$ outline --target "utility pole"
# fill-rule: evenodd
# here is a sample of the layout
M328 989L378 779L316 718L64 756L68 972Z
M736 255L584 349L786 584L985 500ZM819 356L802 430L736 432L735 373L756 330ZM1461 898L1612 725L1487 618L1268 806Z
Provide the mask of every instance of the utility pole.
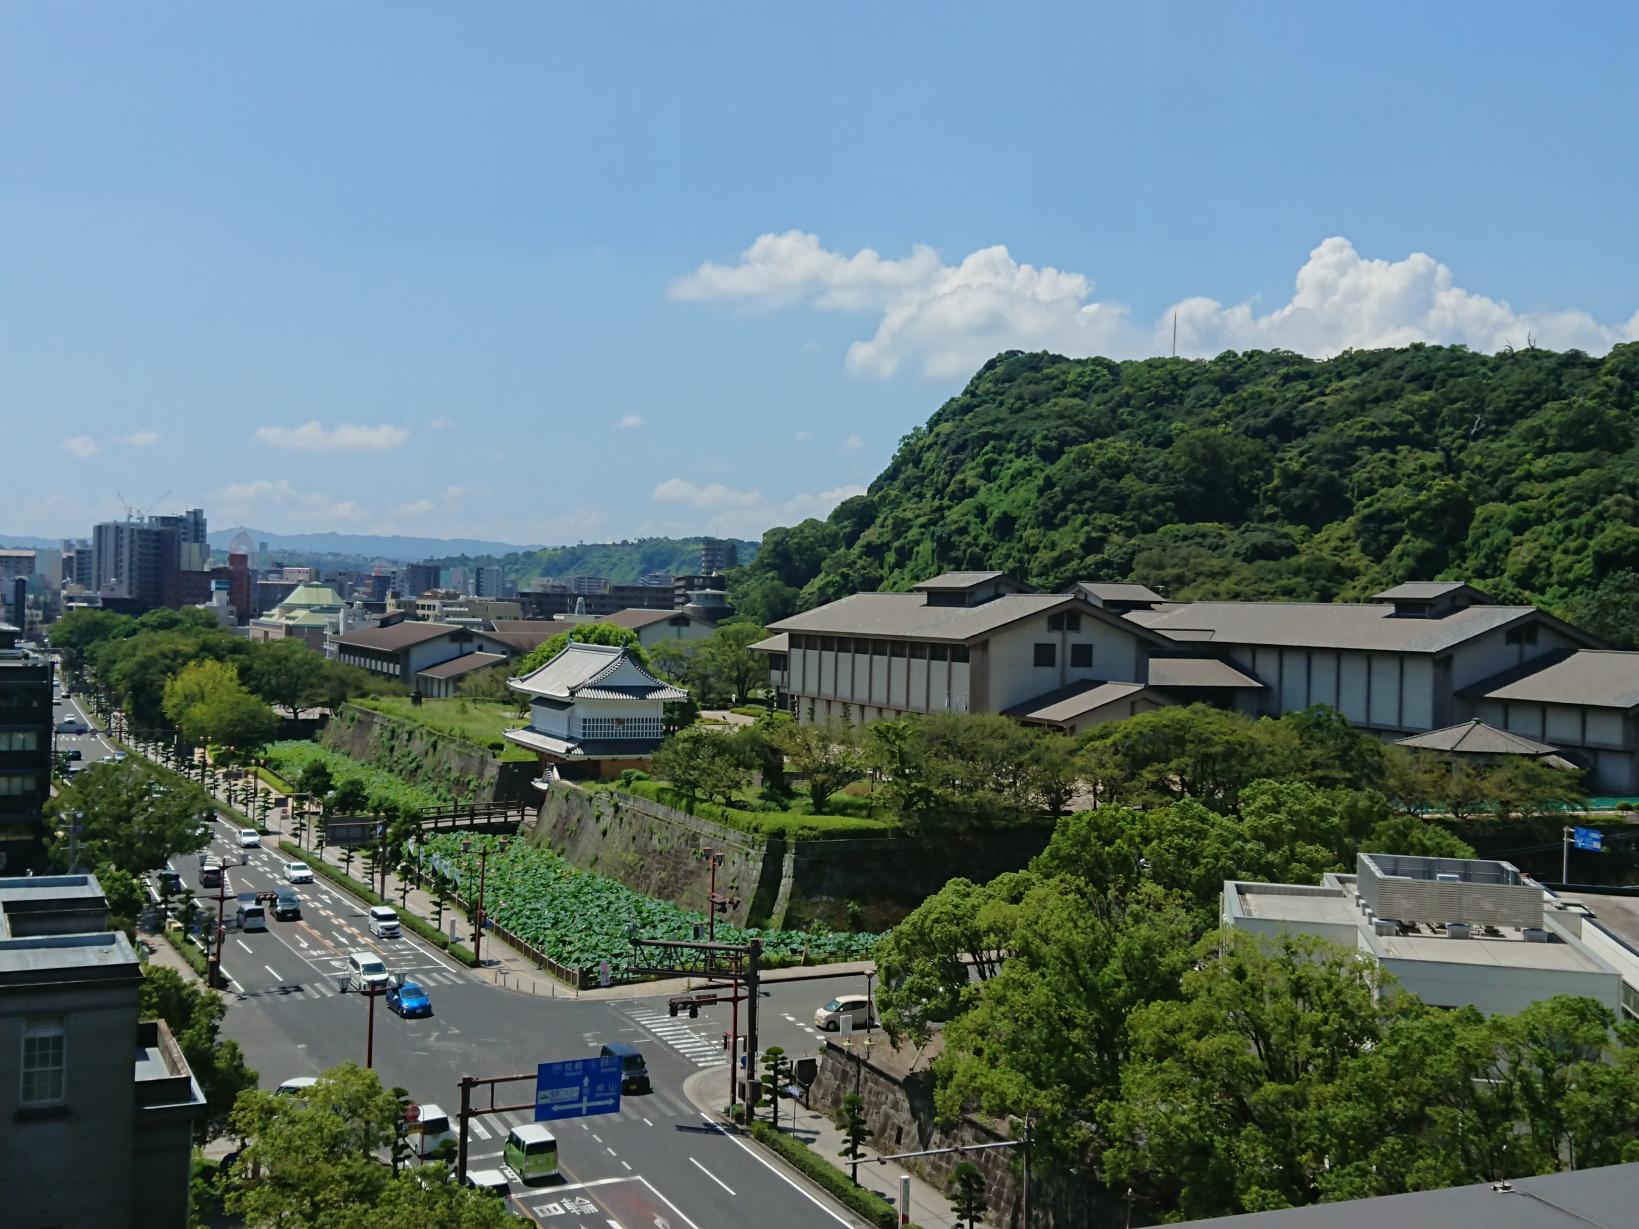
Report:
M474 913L475 920L473 942L474 961L482 968L481 949L481 941L485 918L485 891L487 872L487 859L492 851L486 847L478 851L480 866L480 878L478 896ZM505 852L508 843L504 837L499 840L495 852ZM469 839L462 842L463 853L471 853L472 843Z
M224 864L221 868L220 881L215 898L218 904L216 927L211 947L210 984L219 989L226 983L221 968L221 951L225 938L225 902L228 898L229 880L227 869Z

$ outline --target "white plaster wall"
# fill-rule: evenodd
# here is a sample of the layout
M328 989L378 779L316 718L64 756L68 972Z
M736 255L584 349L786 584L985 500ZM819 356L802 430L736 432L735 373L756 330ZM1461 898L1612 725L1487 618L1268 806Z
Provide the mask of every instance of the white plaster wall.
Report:
M1435 696L1435 668L1433 659L1425 655L1405 654L1404 662L1401 727L1409 730L1426 731L1434 728Z
M1364 724L1369 720L1366 708L1368 662L1365 655L1352 652L1343 652L1341 662L1341 679L1342 683L1338 708L1351 723Z
M1623 721L1621 715L1613 710L1588 708L1587 713L1586 741L1589 746L1620 748L1623 744Z
M1449 1007L1472 1005L1487 1014L1513 1014L1540 1000L1559 995L1591 997L1613 1011L1619 1010L1621 978L1614 972L1513 968L1492 963L1463 963L1385 958L1380 962L1385 971L1393 975L1400 989L1414 993L1431 1005ZM1466 940L1448 940L1455 944Z
M1398 725L1399 665L1396 655L1384 654L1368 654L1371 684L1369 723L1376 725L1394 727Z

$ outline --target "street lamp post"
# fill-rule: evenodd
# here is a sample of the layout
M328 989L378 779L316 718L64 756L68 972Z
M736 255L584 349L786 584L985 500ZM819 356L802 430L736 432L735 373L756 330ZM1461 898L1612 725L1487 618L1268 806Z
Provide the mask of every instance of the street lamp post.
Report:
M487 859L492 850L486 846L478 851L480 866L480 882L474 916L475 920L473 942L474 961L481 967L483 963L481 956L481 943L483 927L485 922L485 891L487 871ZM505 852L508 842L502 837L493 852ZM470 853L472 849L472 841L466 839L462 844L463 853Z
M373 1045L375 1000L386 992L387 986L360 986L357 991L369 1000L367 1023L365 1066L367 1070L373 1068ZM349 975L341 975L341 988L344 994L351 988Z

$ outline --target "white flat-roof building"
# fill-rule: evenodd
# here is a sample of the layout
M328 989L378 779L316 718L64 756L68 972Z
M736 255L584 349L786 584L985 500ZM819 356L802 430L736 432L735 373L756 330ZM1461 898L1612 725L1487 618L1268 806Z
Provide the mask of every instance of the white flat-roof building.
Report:
M1254 934L1312 934L1368 954L1405 990L1436 1006L1473 1006L1487 1013L1515 1013L1534 1002L1558 995L1584 996L1639 1019L1639 952L1614 928L1597 921L1599 908L1588 899L1555 896L1507 862L1361 853L1355 874L1328 873L1318 886L1225 881L1221 917L1226 925Z

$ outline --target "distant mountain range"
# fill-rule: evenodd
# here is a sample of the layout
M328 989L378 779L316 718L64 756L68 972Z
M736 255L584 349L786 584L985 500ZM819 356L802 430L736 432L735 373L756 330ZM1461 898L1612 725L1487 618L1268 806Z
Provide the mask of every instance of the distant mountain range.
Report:
M269 553L292 552L362 556L398 562L414 562L424 559L464 555L494 556L539 550L539 546L512 544L488 540L456 538L448 539L394 535L346 534L332 532L297 534L282 534L249 527L237 526L208 532L208 542L214 549L226 550L232 539L242 532L258 544L266 541Z
M21 535L10 535L0 534L0 549L60 549L62 540L58 538L44 538Z

